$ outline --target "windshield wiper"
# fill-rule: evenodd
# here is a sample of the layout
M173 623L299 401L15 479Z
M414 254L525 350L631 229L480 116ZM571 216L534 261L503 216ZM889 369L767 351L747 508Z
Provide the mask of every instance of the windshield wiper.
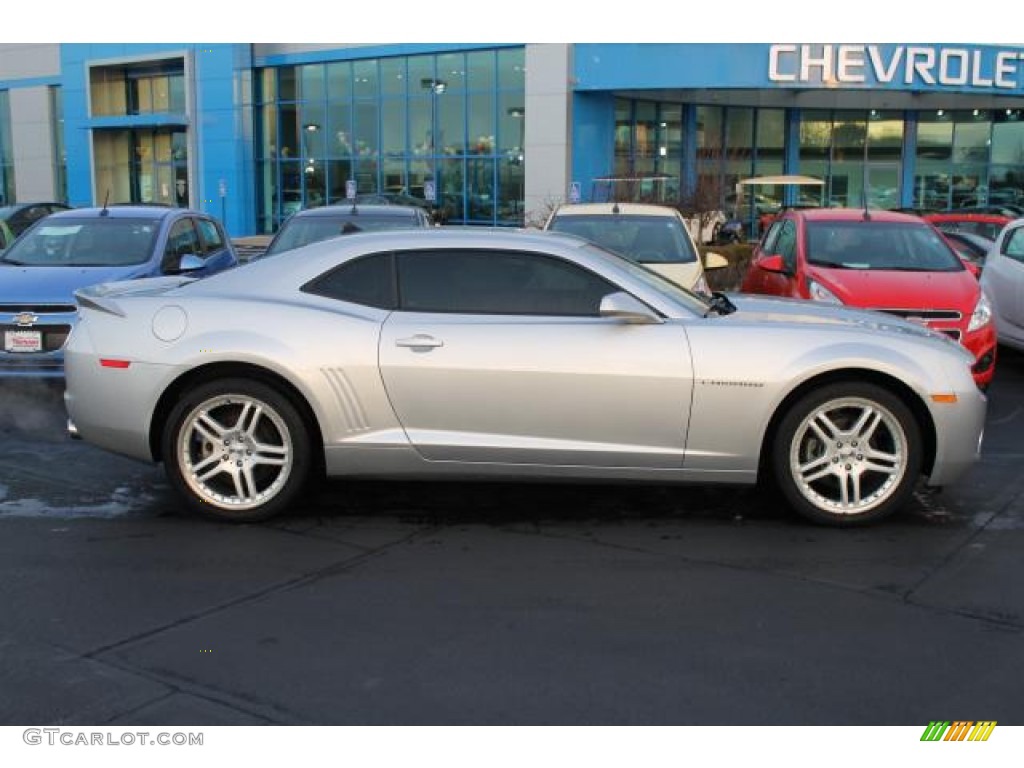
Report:
M23 266L27 264L26 262L17 261L17 260L0 257L0 263L6 264L10 265Z
M715 290L708 299L709 307L702 317L708 317L713 311L719 315L727 315L736 311L738 307L723 293Z

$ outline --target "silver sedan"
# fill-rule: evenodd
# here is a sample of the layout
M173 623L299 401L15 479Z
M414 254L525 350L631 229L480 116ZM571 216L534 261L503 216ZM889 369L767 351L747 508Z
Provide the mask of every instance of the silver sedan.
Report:
M265 519L292 506L314 473L351 477L630 481L749 484L760 479L775 485L794 510L819 523L848 524L880 519L904 505L922 473L932 486L952 482L974 462L980 447L986 403L970 376L971 355L946 337L886 315L781 299L693 295L643 267L574 238L548 233L437 230L359 234L319 243L199 281L175 277L107 284L78 292L81 317L66 350L67 405L72 431L96 445L143 460L164 462L171 483L193 509L217 518L242 521Z

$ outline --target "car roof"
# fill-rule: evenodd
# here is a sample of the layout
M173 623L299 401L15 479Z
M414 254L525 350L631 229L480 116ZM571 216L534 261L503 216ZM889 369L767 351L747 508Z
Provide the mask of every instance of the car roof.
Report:
M162 218L178 214L186 213L194 215L207 215L195 210L142 204L138 205L113 205L106 208L100 207L78 208L52 213L47 220L96 217L113 218L136 218L143 216L154 218Z
M360 215L368 215L384 217L405 217L410 218L418 215L419 208L412 206L407 206L380 204L362 204L341 203L301 210L293 214L292 218L323 217L332 217L343 218L356 217Z
M672 217L677 216L677 211L669 206L649 204L631 203L611 203L585 203L565 205L558 208L554 215L559 216L584 215L638 215Z
M932 221L947 222L956 221L1001 224L1012 220L1011 218L1003 215L988 213L942 212L924 214L923 217L927 220Z
M789 210L786 214L800 217L808 221L853 221L858 220L895 223L921 223L921 218L915 215L880 209L848 208L811 208L813 209Z

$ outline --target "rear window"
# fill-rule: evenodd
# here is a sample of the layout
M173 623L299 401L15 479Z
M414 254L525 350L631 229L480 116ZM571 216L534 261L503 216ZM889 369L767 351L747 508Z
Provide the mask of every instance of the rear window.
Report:
M678 219L674 217L621 214L605 215L569 215L555 216L550 225L550 230L576 235L606 249L617 253L635 262L645 264L694 263L697 257L691 242Z
M319 216L295 217L286 221L266 252L267 256L297 248L344 234L388 230L415 228L421 224L414 211L410 210L407 215L398 215L378 216L371 214L362 214L352 215L347 213L336 216Z
M931 227L923 223L870 221L857 220L853 221L810 221L806 222L807 242L807 260L809 264L828 268L897 271L961 271L965 267L944 239Z

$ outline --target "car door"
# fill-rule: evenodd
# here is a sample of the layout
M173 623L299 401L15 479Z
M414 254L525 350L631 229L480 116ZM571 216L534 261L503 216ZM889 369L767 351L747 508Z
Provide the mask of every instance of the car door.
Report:
M199 235L202 252L202 256L206 262L206 270L210 272L220 271L232 265L237 261L229 241L218 223L211 219L203 217L195 217L195 224Z
M786 272L774 272L762 268L755 262L756 273L750 276L755 279L750 291L769 295L789 297L800 297L799 284L797 276L797 230L795 222L791 219L787 218L774 223L765 238L761 251L760 258L772 255L781 255Z
M1004 339L1008 337L1019 341L1024 340L1024 227L1006 228L988 255L982 275L982 287L994 304L999 336Z
M397 254L399 308L383 323L379 357L382 377L392 404L410 442L427 460L529 464L551 466L681 468L692 388L692 371L688 343L682 327L673 323L629 324L597 314L602 297L621 289L578 265L553 256L529 252L455 249L410 251Z

